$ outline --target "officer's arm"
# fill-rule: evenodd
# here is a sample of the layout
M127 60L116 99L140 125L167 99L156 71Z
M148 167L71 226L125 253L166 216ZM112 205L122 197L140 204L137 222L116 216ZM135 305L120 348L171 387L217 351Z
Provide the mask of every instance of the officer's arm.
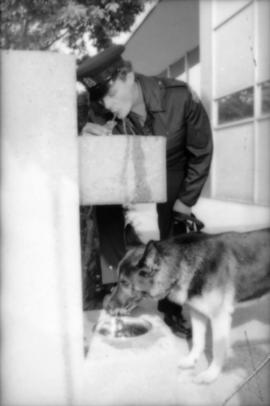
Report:
M213 150L212 133L208 116L202 104L196 95L187 88L187 98L185 106L185 117L187 129L186 146L186 153L188 158L187 163L187 172L179 194L179 199L186 205L190 207L195 204L207 179L209 173Z

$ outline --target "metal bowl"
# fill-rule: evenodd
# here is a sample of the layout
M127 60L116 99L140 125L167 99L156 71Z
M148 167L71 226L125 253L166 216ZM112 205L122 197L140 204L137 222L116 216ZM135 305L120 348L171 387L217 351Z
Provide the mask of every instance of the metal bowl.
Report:
M111 318L94 326L94 331L101 335L111 338L130 338L140 336L146 334L152 328L152 324L148 321L142 318L112 317Z

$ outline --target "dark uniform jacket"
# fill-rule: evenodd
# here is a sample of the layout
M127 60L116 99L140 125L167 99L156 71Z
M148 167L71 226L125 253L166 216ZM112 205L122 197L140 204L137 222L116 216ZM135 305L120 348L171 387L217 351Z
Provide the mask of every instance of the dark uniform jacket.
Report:
M212 133L208 117L202 104L195 94L186 83L173 79L150 77L138 75L136 77L141 86L148 115L150 118L153 134L160 135L165 135L167 139L167 168L169 172L177 172L181 174L178 196L181 201L188 206L193 206L196 202L200 194L202 188L208 176L212 155Z

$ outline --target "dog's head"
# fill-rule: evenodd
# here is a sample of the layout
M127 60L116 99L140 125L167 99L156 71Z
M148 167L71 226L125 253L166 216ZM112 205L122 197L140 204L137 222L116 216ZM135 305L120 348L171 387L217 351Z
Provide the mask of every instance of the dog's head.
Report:
M105 301L104 306L107 311L112 314L126 314L136 307L143 297L151 297L155 299L159 299L163 298L167 295L170 282L168 276L167 267L159 248L159 242L150 241L146 246L140 246L129 251L121 261L118 267L118 282L112 293Z

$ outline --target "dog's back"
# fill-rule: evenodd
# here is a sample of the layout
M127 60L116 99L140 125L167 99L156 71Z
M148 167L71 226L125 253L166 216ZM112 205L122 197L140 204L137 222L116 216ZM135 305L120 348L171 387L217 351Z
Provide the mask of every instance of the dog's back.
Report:
M243 233L237 232L229 232L217 234L208 234L198 233L179 236L162 243L160 243L163 250L162 254L170 258L178 270L181 278L183 270L188 268L188 272L192 273L189 288L189 298L199 294L203 291L208 290L210 286L225 286L229 284L234 285L235 289L235 297L236 301L242 301L252 299L262 295L270 290L270 229L264 229L262 230L252 231Z
M270 229L263 229L265 230L251 231L252 232L233 234L224 238L229 238L228 244L235 262L235 277L236 301L243 301L257 298L270 291Z

